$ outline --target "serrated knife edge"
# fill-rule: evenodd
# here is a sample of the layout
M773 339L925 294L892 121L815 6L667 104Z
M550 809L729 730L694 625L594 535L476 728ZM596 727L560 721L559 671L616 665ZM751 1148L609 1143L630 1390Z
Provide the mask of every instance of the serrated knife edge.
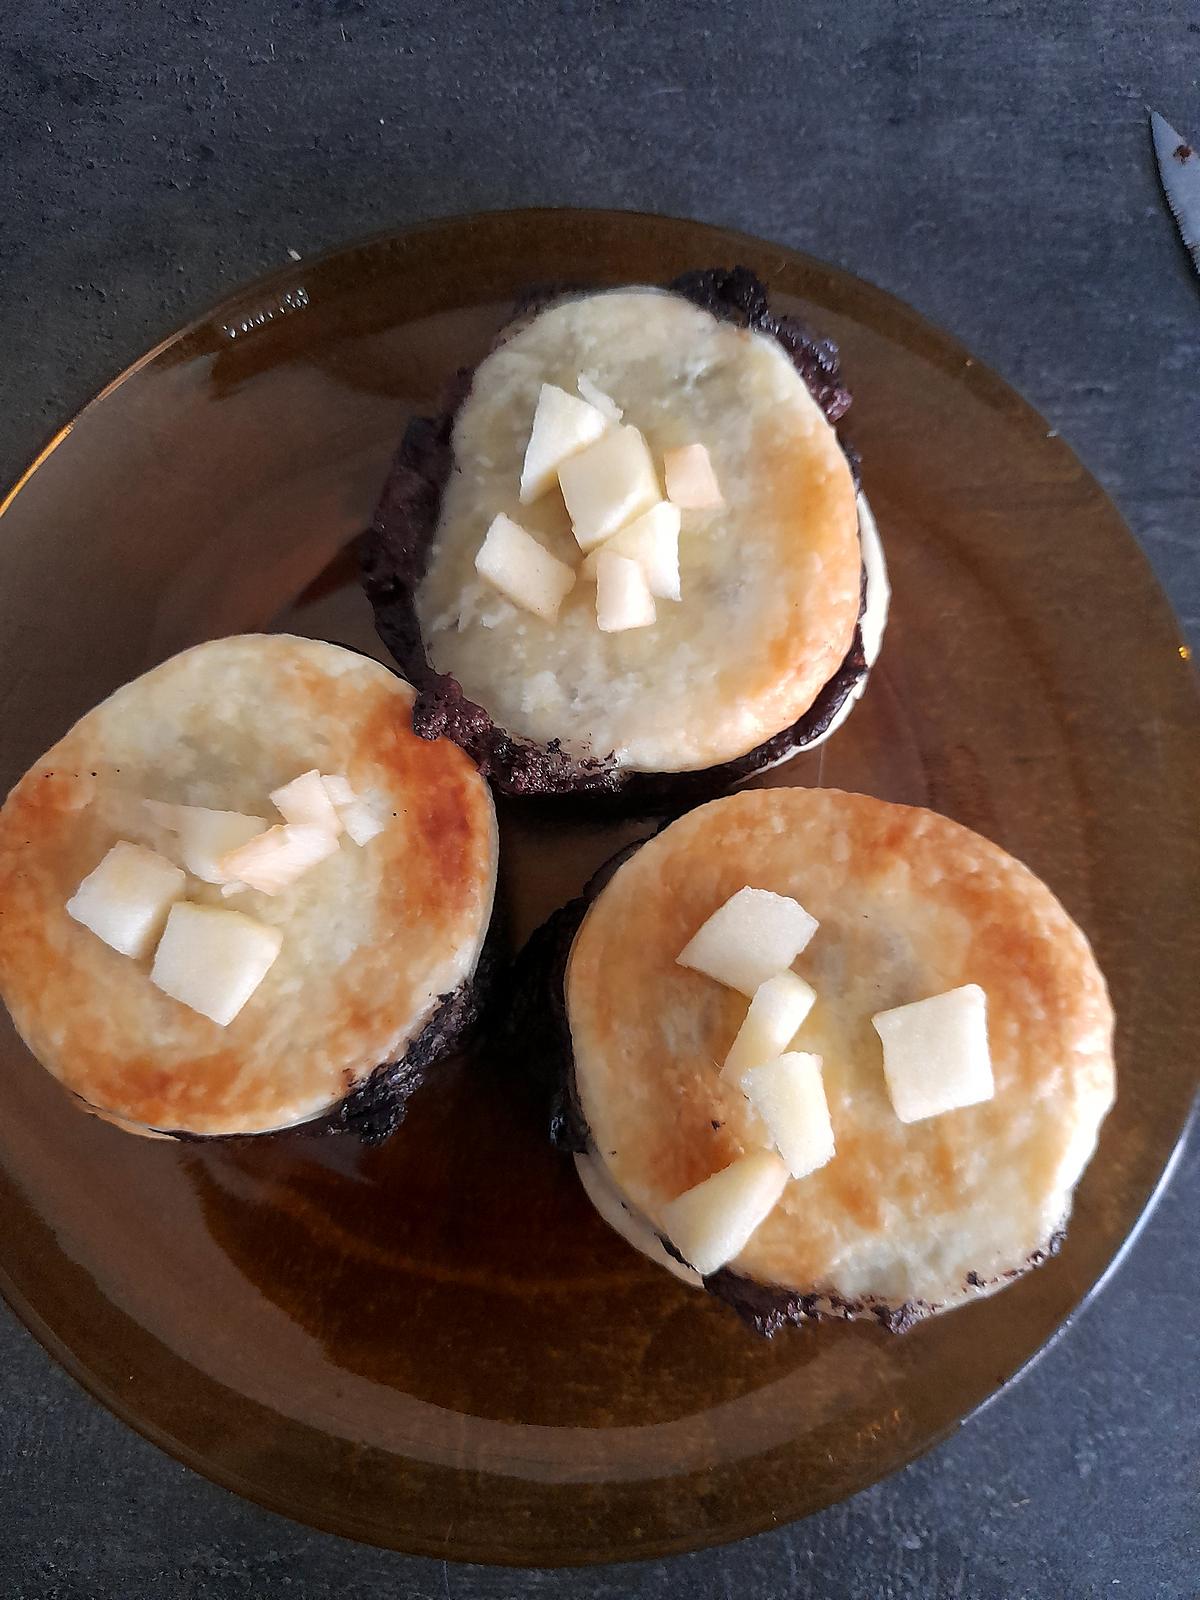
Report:
M1190 254L1196 271L1200 275L1200 153L1158 113L1152 110L1150 114L1153 142L1164 193L1184 244Z

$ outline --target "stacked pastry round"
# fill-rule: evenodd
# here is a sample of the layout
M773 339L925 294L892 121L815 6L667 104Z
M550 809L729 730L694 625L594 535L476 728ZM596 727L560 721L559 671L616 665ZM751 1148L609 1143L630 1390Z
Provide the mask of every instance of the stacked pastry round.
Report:
M419 691L418 724L459 739L501 788L516 792L623 791L635 796L715 792L825 736L859 690L878 650L887 606L887 580L874 524L829 417L842 414L847 398L829 350L773 317L750 274L699 274L670 291L644 287L562 298L520 321L474 371L462 402L438 422L410 431L380 507L366 553L367 586L382 634ZM611 630L598 621L594 534L570 503L573 463L531 495L528 459L548 386L560 406L643 445L647 488L631 512L662 494L678 530L677 587L660 588L637 624ZM499 590L478 555L492 522L502 516L540 547L565 594L552 615L538 614ZM675 452L703 451L717 498L672 508L671 463ZM604 451L583 417L579 439Z
M781 789L742 793L692 811L636 851L558 926L558 951L548 960L581 1176L601 1214L648 1255L726 1299L763 1330L806 1317L873 1315L893 1328L998 1286L1053 1251L1114 1093L1111 1008L1087 940L1044 884L1001 849L942 816L847 793ZM715 911L748 886L795 903L817 923L790 972L815 995L794 1039L775 1044L823 1084L800 1108L810 1120L800 1178L781 1172L759 1220L731 1258L694 1272L683 1236L673 1236L680 1199L740 1163L781 1165L769 1116L779 1103L750 1102L747 1078L724 1067L747 1016L747 994L678 959ZM951 996L956 1020L943 1037L926 1031L915 1059L900 1060L884 1020L937 996ZM902 1098L901 1070L915 1076L917 1101ZM982 1060L966 1061L976 1024Z
M219 640L190 649L128 684L80 720L16 785L0 812L0 990L31 1052L87 1107L134 1129L208 1136L276 1130L327 1115L391 1126L405 1097L470 1015L469 995L491 914L497 863L496 825L489 790L460 748L413 735L411 689L378 663L341 647L294 637L254 635ZM326 840L306 816L298 829L285 821L293 780L320 772L343 809ZM231 880L186 844L188 825L215 820L231 845L257 839L239 860L258 888Z

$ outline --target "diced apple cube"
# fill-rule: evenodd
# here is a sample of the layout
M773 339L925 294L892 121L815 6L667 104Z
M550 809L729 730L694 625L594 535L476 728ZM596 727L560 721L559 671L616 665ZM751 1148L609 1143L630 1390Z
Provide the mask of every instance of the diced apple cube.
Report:
M359 798L343 774L321 774L321 781L332 804L336 807L353 804Z
M84 878L66 905L67 914L121 954L140 959L151 953L161 933L172 905L183 897L187 875L159 853L142 846L122 841L114 844L94 870Z
M386 824L375 815L364 801L357 800L341 808L340 813L348 837L358 846L364 846L372 839L384 830Z
M576 540L585 553L662 499L653 460L643 434L633 426L612 427L595 443L562 463L557 474Z
M636 561L610 552L606 549L599 552L596 570L597 591L596 602L597 626L603 632L617 632L653 624L656 619L656 608L642 568Z
M777 1155L764 1151L745 1154L728 1166L668 1203L663 1209L661 1219L665 1233L687 1263L705 1277L737 1256L777 1203L789 1178L786 1166Z
M677 958L678 965L693 968L751 998L766 980L788 969L816 931L818 923L795 899L748 886L738 891L707 920Z
M619 424L623 416L623 411L610 396L598 387L588 374L580 373L577 380L577 388L583 399L592 405L612 424Z
M664 475L668 499L683 509L709 509L723 505L724 501L707 448L698 442L664 452Z
M283 932L234 910L183 902L172 907L149 977L163 992L223 1027L229 1025L254 993L279 954Z
M172 832L180 832L182 814L191 808L177 804L146 798L142 803L146 811L155 823Z
M321 780L330 799L337 810L346 833L356 845L363 846L383 831L386 825L373 811L366 801L358 797L344 776L324 774Z
M785 1053L772 1060L746 1070L741 1077L741 1088L762 1120L792 1179L800 1179L828 1163L835 1155L835 1142L822 1077L822 1058L811 1053Z
M286 822L321 827L336 836L342 832L342 823L322 777L317 769L311 769L270 793L269 797Z
M228 881L219 864L224 856L260 833L270 825L265 818L203 807L170 804L147 799L145 804L152 817L163 827L179 836L179 860L191 874L205 882L223 884Z
M720 1076L725 1081L740 1085L742 1074L748 1069L774 1059L787 1049L815 1002L815 992L807 982L791 971L783 971L761 984L753 996L745 1018L723 1065Z
M995 1093L988 1040L985 991L974 983L882 1012L871 1019L882 1041L884 1070L889 1093L899 1121L910 1123L989 1100Z
M502 513L494 518L475 560L476 570L513 603L551 622L556 619L561 603L576 581L574 571L550 553L522 527Z
M602 545L595 548L585 557L581 570L585 577L595 580L597 563L604 553L614 553L636 561L642 568L651 596L678 601L681 597L679 565L679 538L681 519L679 508L663 500L620 530Z
M268 895L278 894L313 866L339 850L338 840L327 829L307 824L287 824L274 826L223 857L219 864L225 882L236 882Z
M586 398L579 398L551 384L543 384L539 394L520 479L519 498L522 504L532 503L553 486L558 469L563 462L598 439L609 427L610 419Z

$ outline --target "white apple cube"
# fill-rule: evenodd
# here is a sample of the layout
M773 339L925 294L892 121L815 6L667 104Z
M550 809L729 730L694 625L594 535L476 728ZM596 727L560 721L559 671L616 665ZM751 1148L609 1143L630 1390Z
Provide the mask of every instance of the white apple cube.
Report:
M340 834L343 826L323 778L317 769L312 769L271 792L269 798L286 822L321 827L336 836Z
M385 823L376 816L364 801L357 799L351 803L340 808L340 814L347 836L358 846L364 846L385 829Z
M811 1053L786 1053L744 1072L741 1079L742 1090L763 1122L792 1179L802 1178L828 1163L835 1155L835 1142L822 1077L822 1058Z
M237 883L271 896L281 892L312 867L339 850L338 839L325 828L304 824L288 824L273 826L223 857L218 865L227 884Z
M720 1075L723 1080L740 1086L742 1074L748 1069L772 1060L784 1052L795 1036L815 1002L815 992L807 982L791 971L784 971L765 981L755 992L742 1025L726 1058Z
M661 1219L665 1233L684 1260L703 1276L707 1276L737 1256L777 1203L789 1178L785 1163L774 1153L762 1151L745 1154L728 1166L668 1203L662 1210Z
M694 443L665 451L663 461L667 498L682 509L708 509L722 506L724 502L707 447L699 443Z
M761 984L789 968L801 950L805 949L819 923L795 899L748 886L740 890L711 915L676 959L678 964L701 972L752 999Z
M186 886L186 874L159 853L142 846L122 841L115 843L95 869L84 878L66 905L67 914L118 952L137 959L149 955L158 940L173 904L181 899Z
M254 993L279 954L283 933L242 913L228 909L183 902L172 907L149 977L163 992L223 1027L234 1019Z
M224 885L228 880L219 866L223 857L270 826L265 818L203 807L171 804L148 800L144 803L151 815L160 825L178 836L179 859L188 872L205 882Z
M355 803L359 798L343 774L321 774L321 781L329 799L335 808Z
M884 1069L889 1094L898 1118L907 1124L992 1099L995 1093L988 1041L985 992L979 985L969 984L932 997L881 1012L871 1019L882 1041Z
M582 398L596 408L612 424L621 423L623 411L608 394L599 388L587 373L580 373L577 380L577 388Z
M553 486L560 464L598 439L610 427L610 419L596 406L551 384L543 384L540 391L521 473L519 499L522 504L532 503Z
M372 810L365 800L358 796L343 775L333 774L322 774L321 781L329 798L336 810L347 835L356 845L363 846L383 831L386 825Z
M603 632L617 632L653 624L656 619L656 608L642 568L635 560L609 552L607 548L599 552L596 568L597 595L596 600L597 626Z
M585 557L581 570L584 577L595 580L598 562L604 553L617 554L636 561L643 570L651 596L678 601L681 597L679 563L679 541L681 514L677 507L664 500L627 525Z
M562 463L557 473L576 540L585 553L662 499L652 456L641 431L630 426L611 427L597 442Z
M475 560L476 571L514 604L548 621L555 621L562 601L577 581L573 569L556 558L516 522L502 513L494 517Z

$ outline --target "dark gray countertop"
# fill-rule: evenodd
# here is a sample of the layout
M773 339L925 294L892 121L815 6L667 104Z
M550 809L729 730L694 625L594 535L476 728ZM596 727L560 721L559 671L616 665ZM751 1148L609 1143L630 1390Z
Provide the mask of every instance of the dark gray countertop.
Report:
M1200 644L1200 458L1197 453L1200 294L1161 202L1145 125L1144 100L1200 137L1200 10L1115 0L937 4L640 3L636 0L430 4L321 0L242 6L235 0L28 0L6 8L0 53L0 479L11 481L48 431L132 357L239 281L352 236L444 212L539 203L626 207L696 216L772 237L834 261L906 298L1014 382L1070 441L1116 499ZM243 1503L163 1456L85 1398L8 1315L0 1313L0 1593L25 1600L328 1597L697 1596L936 1597L1194 1597L1200 1590L1197 1380L1200 1376L1200 1153L1192 1143L1144 1232L1104 1291L1032 1373L939 1450L901 1475L803 1524L722 1551L622 1568L524 1575L401 1558L312 1533Z

